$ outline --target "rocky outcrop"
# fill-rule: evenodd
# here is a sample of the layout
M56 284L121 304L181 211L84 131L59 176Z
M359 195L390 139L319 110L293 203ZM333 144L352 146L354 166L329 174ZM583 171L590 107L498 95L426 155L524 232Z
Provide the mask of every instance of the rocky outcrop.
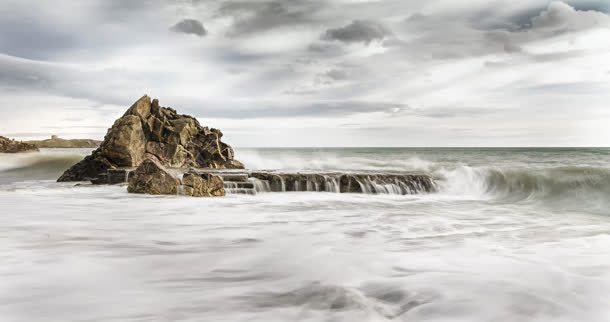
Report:
M15 141L14 139L10 139L2 136L0 136L0 153L13 153L28 152L32 152L39 151L37 147L34 145L19 141Z
M196 197L209 197L224 196L225 194L224 183L222 178L218 176L210 174L200 174L193 172L184 173L182 180L183 188L183 193L186 195Z
M234 158L233 148L221 141L223 135L220 130L201 126L197 120L190 116L178 114L174 109L160 106L157 99L153 100L146 95L132 105L121 118L117 119L109 130L99 148L80 162L69 169L57 180L61 182L70 181L98 180L111 169L138 167L145 159L150 159L165 167L182 168L242 169L243 165Z
M180 183L180 181L172 175L158 163L149 159L147 159L142 162L138 168L129 174L128 185L128 192L133 193L137 193L159 195L174 195L178 194L178 190Z
M62 139L55 135L53 135L50 139L42 140L38 140L24 141L27 143L32 144L40 148L97 148L103 142L89 139Z
M183 175L181 181L177 178L167 169L154 160L147 159L142 162L138 168L128 174L128 187L127 189L129 193L137 193L157 195L174 195L181 194L196 197L216 197L225 195L224 183L222 177L207 173L197 173L193 171L188 172Z

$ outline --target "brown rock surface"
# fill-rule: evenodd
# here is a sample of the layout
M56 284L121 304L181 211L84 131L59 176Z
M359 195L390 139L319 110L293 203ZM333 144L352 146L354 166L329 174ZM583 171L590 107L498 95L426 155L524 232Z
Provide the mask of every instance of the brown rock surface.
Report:
M173 109L160 106L158 100L152 100L147 96L143 96L129 108L123 116L115 121L114 125L109 129L100 147L80 162L70 168L57 181L76 181L95 180L111 169L126 167L136 167L146 159L151 159L163 166L169 167L222 168L243 168L242 164L234 159L233 149L221 141L222 131L201 126L195 118L185 115L180 115Z
M169 173L158 163L150 159L147 159L142 162L138 168L129 174L128 185L127 192L134 193L141 193L157 195L177 195L180 181Z
M183 175L182 181L184 193L186 195L196 197L208 197L223 196L225 195L224 182L222 178L218 176L210 174L200 174L189 172Z
M29 152L40 151L35 145L19 141L15 141L15 140L0 136L0 153L12 153Z

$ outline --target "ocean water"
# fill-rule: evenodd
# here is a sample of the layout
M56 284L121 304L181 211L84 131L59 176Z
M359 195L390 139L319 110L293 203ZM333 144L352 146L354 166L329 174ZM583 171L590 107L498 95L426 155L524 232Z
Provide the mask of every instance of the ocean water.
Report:
M0 321L416 321L610 321L610 149L531 149L236 149L236 157L252 169L306 170L428 173L434 177L439 191L421 195L347 194L312 192L262 193L255 195L230 195L224 198L202 199L176 196L158 197L127 194L125 186L95 186L53 182L63 170L87 154L89 150L43 150L40 154L0 155Z

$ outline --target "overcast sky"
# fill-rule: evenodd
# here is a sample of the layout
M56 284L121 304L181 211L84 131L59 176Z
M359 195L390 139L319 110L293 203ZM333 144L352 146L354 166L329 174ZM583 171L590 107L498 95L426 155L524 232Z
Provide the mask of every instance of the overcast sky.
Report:
M37 138L57 134L64 137L102 138L110 124L134 101L144 94L159 98L162 105L176 108L180 113L194 115L204 124L224 130L226 142L238 146L610 146L610 1L480 0L241 0L56 0L52 1L2 0L0 11L0 135L22 138Z

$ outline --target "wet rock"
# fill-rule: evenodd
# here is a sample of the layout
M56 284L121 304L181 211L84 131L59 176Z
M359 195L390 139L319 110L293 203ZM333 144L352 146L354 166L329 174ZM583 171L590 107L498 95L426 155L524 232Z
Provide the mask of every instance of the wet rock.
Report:
M267 183L270 191L280 192L285 191L318 191L348 193L387 194L405 194L426 193L435 191L435 186L434 181L430 176L423 174L380 174L332 173L295 173L261 172L250 172L250 177Z
M127 183L128 175L130 171L127 169L109 169L105 174L101 174L97 179L91 180L91 184L101 185L108 184L112 185L119 184L123 184Z
M146 159L157 161L161 166L184 168L243 169L244 165L234 159L233 148L221 141L223 135L220 130L201 126L197 120L190 116L178 114L174 109L160 106L158 100L152 100L146 95L132 105L122 117L118 119L108 131L100 147L80 162L71 167L57 180L61 182L93 180L99 182L104 180L99 178L109 170L120 168L137 167Z
M30 144L25 142L17 141L1 136L0 137L0 153L12 153L31 152L40 151L34 144Z
M218 176L210 174L200 174L192 172L188 172L183 175L182 181L184 194L188 196L199 197L209 197L224 196L225 194L224 183L222 178Z
M133 193L140 193L158 195L176 195L181 181L171 175L162 165L150 159L145 159L138 167L138 168L129 174L128 185L128 192Z

